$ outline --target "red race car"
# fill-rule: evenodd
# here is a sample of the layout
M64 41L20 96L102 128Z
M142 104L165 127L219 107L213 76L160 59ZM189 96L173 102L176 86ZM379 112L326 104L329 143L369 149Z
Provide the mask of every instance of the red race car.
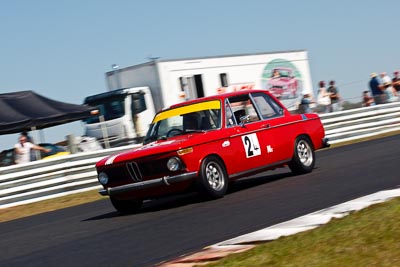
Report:
M318 114L299 114L293 115L267 90L246 90L237 92L228 93L197 99L174 105L156 114L141 147L136 149L104 158L96 164L98 179L103 188L98 192L102 195L108 195L115 209L123 213L131 213L140 209L143 200L150 199L194 188L207 198L219 198L224 196L230 181L268 170L288 166L294 174L302 174L311 172L315 164L315 150L329 146Z

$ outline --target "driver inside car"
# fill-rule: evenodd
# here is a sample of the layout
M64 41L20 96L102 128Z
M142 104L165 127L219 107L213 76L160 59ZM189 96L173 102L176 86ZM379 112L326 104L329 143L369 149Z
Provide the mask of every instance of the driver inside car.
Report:
M197 130L199 129L199 125L198 118L196 114L197 113L191 113L189 114L185 114L183 117L183 129L184 131Z

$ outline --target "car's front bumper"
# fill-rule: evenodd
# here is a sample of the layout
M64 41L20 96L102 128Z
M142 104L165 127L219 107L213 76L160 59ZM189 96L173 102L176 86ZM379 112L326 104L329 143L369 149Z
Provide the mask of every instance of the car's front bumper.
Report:
M99 194L105 196L110 195L108 196L113 196L139 190L152 188L157 187L167 186L192 179L197 176L197 172L189 172L191 173L186 173L174 176L165 176L161 178L129 184L124 185L116 187L111 187L104 189L99 190Z

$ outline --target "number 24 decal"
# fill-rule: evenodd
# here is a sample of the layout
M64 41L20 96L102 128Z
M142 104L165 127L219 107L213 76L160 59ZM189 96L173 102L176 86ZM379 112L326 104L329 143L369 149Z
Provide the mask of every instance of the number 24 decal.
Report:
M245 149L246 157L247 158L253 157L256 156L261 155L261 151L256 133L251 134L242 136L242 141Z

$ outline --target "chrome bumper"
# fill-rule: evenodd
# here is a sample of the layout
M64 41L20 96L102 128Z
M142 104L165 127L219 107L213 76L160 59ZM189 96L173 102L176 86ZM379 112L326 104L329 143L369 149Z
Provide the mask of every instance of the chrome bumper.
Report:
M129 192L145 189L162 186L168 186L172 184L181 182L189 180L194 178L197 176L197 172L190 172L192 173L187 173L179 175L173 176L164 176L164 177L147 181L133 183L116 187L104 189L99 190L99 194L103 196L111 195L111 196Z

